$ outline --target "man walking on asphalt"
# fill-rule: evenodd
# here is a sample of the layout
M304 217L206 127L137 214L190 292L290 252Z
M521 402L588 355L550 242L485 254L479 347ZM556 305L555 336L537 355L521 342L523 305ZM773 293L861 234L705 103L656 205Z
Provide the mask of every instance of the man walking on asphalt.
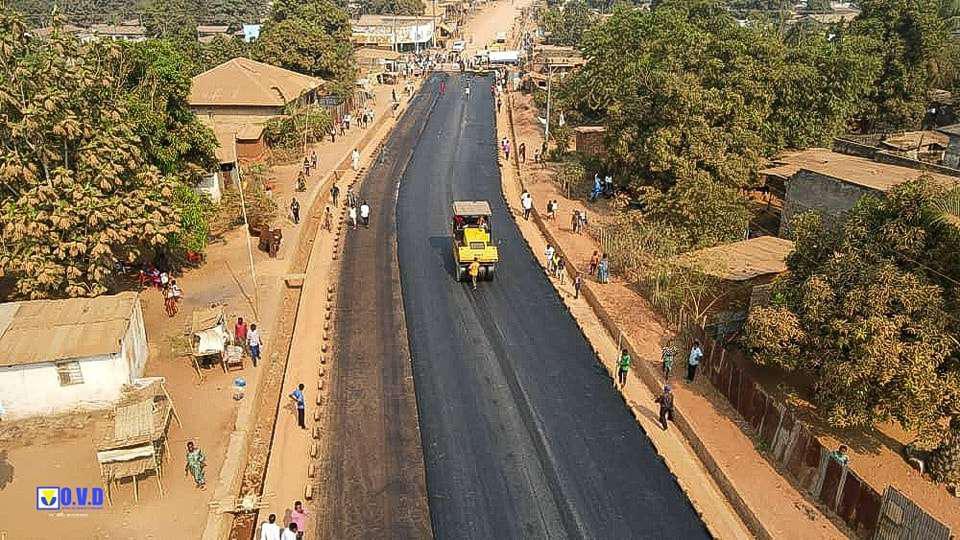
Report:
M699 341L695 340L690 352L688 359L688 371L687 378L688 382L693 382L695 378L696 372L703 355Z
M247 334L247 342L250 354L254 367L256 367L261 355L261 339L256 324L252 324L248 333Z
M340 191L339 187L335 183L331 188L330 193L333 206L337 206L338 202L338 199Z
M369 228L370 207L365 200L361 203L360 210L360 217L363 224L365 228Z
M477 290L477 282L479 273L480 265L477 258L474 258L468 268L468 273L470 277L472 282L472 286L473 290Z
M655 402L659 403L660 407L659 416L660 423L663 430L668 430L667 420L673 420L674 396L671 390L671 386L668 384L664 386L663 392L660 396L656 398Z
M298 426L303 429L306 429L305 422L305 399L303 393L305 387L304 383L300 383L297 388L288 396L296 402L297 415L298 421Z
M618 380L621 388L625 387L627 380L627 375L631 365L632 360L627 350L628 349L622 349L618 364Z

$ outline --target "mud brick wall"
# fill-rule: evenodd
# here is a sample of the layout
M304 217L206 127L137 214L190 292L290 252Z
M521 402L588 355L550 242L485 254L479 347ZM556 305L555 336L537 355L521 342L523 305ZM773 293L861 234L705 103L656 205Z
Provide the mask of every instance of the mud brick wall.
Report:
M605 135L605 129L589 127L583 128L575 128L575 148L576 152L593 157L603 157L605 154L605 148L603 144L603 140Z

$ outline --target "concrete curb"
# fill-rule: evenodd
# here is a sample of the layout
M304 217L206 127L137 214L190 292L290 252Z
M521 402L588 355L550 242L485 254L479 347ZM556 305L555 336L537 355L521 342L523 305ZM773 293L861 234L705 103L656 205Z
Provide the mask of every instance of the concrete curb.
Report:
M747 527L760 540L772 540L773 536L756 514L742 498L733 483L704 444L682 412L678 405L674 410L673 421L730 504ZM622 344L633 358L642 358L637 349L617 325L592 290L593 285L584 278L581 292L584 298L611 338L616 342L622 335ZM537 208L533 208L532 217L540 233L565 261L571 261L562 248L541 217ZM653 369L648 362L638 362L640 369L635 370L653 395L659 395L662 387ZM515 146L517 141L513 108L512 92L506 101L510 133ZM514 152L510 165L515 169L515 177L522 190L525 190L522 173L517 152ZM583 273L570 262L565 267L572 280ZM635 417L637 412L627 405Z

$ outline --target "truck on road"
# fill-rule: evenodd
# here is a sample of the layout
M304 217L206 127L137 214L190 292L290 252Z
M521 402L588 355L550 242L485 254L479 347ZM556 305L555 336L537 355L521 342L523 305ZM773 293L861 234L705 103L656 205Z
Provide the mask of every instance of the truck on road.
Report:
M453 255L456 268L456 280L460 282L468 279L468 269L475 260L480 266L478 281L489 281L493 279L499 258L498 248L492 241L492 232L490 220L491 214L489 203L485 201L454 201L452 205Z

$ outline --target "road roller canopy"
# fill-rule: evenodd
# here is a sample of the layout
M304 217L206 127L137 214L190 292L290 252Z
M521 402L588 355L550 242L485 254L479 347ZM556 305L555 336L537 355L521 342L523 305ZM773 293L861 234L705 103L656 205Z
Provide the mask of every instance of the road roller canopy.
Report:
M480 216L490 216L492 212L487 201L455 201L453 204L453 212L455 216L471 217Z

